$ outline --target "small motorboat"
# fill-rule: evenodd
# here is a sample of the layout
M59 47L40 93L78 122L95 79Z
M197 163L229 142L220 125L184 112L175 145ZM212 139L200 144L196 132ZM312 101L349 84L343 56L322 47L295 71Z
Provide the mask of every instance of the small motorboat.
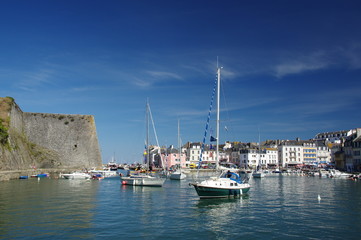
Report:
M74 173L64 174L60 174L60 178L61 177L65 179L80 179L78 180L85 179L91 179L91 175L87 173L81 172L72 172Z

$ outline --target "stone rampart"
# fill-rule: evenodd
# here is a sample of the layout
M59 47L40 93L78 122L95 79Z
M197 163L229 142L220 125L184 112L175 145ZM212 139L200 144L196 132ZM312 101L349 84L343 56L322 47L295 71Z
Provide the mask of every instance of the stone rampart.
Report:
M36 113L22 112L18 105L10 98L0 98L0 130L7 131L8 136L6 142L0 143L0 171L8 171L34 169L88 169L101 166L102 162L95 125L94 117L90 115L79 115Z

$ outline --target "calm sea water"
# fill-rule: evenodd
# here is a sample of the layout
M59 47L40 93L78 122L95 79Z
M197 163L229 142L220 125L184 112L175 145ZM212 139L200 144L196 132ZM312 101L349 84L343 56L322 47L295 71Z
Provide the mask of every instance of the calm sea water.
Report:
M249 194L239 199L228 199L200 200L192 186L187 185L190 180L180 181L167 180L163 188L122 186L118 178L110 178L99 181L91 181L56 179L44 179L14 180L0 183L0 239L165 239L360 239L361 229L361 183L348 180L293 176L280 176L276 175L260 179L250 179L252 187ZM321 200L317 198L319 193Z

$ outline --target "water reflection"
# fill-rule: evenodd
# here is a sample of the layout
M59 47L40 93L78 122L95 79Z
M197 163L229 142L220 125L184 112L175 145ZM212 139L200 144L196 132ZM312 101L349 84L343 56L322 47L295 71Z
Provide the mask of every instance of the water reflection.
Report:
M82 229L91 227L92 223L94 204L94 198L97 188L97 184L93 182L44 179L40 181L34 180L15 180L2 183L0 189L0 205L2 209L0 213L0 228L1 230L0 237L10 237L31 238L47 238L53 235L61 235L67 233L74 237L90 237L88 233L81 231Z
M201 208L205 208L210 209L215 208L220 209L224 208L228 208L231 206L236 205L240 207L247 205L247 201L249 200L249 195L247 194L248 195L243 195L237 198L229 198L209 199L199 199L196 205L196 207Z
M33 180L0 182L0 239L32 238L41 239L71 239L75 238L100 239L239 239L263 239L267 238L280 239L309 239L313 238L350 239L358 239L361 219L361 183L353 181L286 176L268 176L263 179L250 179L252 187L248 194L236 199L200 199L193 187L188 185L190 179L183 181L173 181L167 180L162 188L130 186L122 186L118 178L95 181L42 180L38 182ZM318 202L318 193L322 199Z

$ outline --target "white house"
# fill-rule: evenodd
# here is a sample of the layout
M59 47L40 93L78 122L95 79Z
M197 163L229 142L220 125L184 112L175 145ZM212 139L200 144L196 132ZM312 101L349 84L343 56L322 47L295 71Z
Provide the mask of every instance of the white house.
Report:
M283 142L278 146L278 150L280 162L280 166L282 167L295 166L293 165L303 164L303 147L301 142L296 140L289 140L284 142Z

